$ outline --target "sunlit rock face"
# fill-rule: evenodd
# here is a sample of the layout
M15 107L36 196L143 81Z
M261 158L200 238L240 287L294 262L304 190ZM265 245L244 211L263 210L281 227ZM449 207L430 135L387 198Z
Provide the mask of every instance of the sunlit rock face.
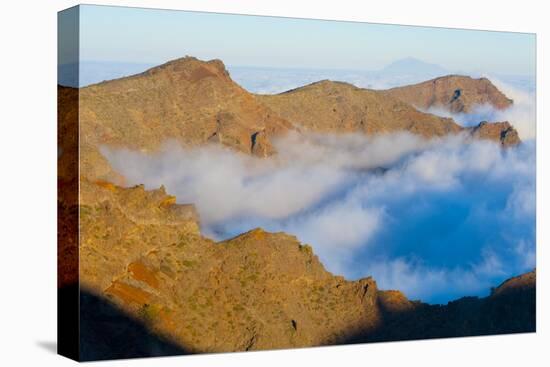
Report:
M486 104L500 110L508 108L513 104L513 100L507 97L486 78L475 79L468 76L450 75L423 82L418 84L394 88L387 91L387 94L412 105L422 109L437 108L444 108L450 112L457 113L462 112L467 113L472 111L477 106Z

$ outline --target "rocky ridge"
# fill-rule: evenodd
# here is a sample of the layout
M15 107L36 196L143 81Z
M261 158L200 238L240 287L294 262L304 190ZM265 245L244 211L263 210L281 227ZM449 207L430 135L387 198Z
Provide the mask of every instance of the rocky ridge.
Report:
M506 96L486 78L475 79L468 76L454 75L440 77L417 84L393 88L383 92L387 95L424 110L431 108L440 108L455 113L465 112L466 113L472 112L475 107L486 104L501 110L510 107L514 102Z
M428 138L461 132L461 127L452 120L421 112L410 105L399 100L385 95L378 91L359 88L347 83L324 80L276 95L262 95L258 98L266 105L282 117L307 131L326 133L341 133L358 132L371 135L401 131L407 131Z
M406 131L427 138L439 137L452 134L466 133L475 138L498 142L503 146L518 145L521 141L515 128L508 122L482 122L474 128L460 126L454 120L419 111L414 102L393 91L378 91L359 88L350 84L325 80L276 95L259 95L260 100L281 116L306 131L326 133L359 132L368 135ZM470 99L492 103L493 99L477 90ZM436 105L452 113L454 104L442 105ZM446 89L441 86L441 90L450 91L458 85L451 84ZM417 97L418 90L414 89L407 93ZM495 103L503 102L497 99ZM452 76L449 80L456 80ZM484 89L478 86L479 91Z
M384 91L362 89L346 83L322 81L277 95L253 95L234 82L220 60L202 61L192 57L184 57L150 69L140 74L100 83L79 89L59 87L60 101L72 98L70 94L77 96L80 122L80 157L81 173L90 180L100 179L123 184L125 179L114 172L100 150L101 145L150 152L157 150L168 140L174 140L185 146L220 144L244 153L264 157L276 153L271 140L290 131L308 131L330 133L358 132L370 135L406 131L428 138L458 133L465 130L451 119L422 112L415 108L428 106L406 96L425 96L423 83L407 89L395 89ZM464 105L464 112L475 103L488 103L503 109L512 102L506 98L487 80L465 82L463 77L454 76L435 79L443 82L425 82L437 86L436 97L430 97L429 107L448 97L458 86L464 91L457 100ZM74 104L60 103L60 122L76 113ZM507 146L515 143L515 139L501 139L498 133L475 135L495 140ZM444 106L454 112L458 101ZM490 129L497 131L499 124ZM515 130L510 125L504 128Z
M293 236L283 233L270 233L258 228L221 242L215 242L201 235L196 214L192 206L175 204L172 196L166 194L163 188L147 191L141 186L124 188L102 182L82 181L81 186L80 224L81 232L80 255L80 288L103 299L144 325L156 335L171 341L190 353L236 351L315 346L355 342L464 335L473 335L479 332L479 320L491 320L482 333L531 331L535 272L511 280L496 288L489 298L460 300L445 306L433 306L410 301L400 291L380 291L372 278L348 281L325 270L310 246L301 243ZM103 322L101 311L84 302L81 307L91 323ZM101 348L104 339L86 335L84 328L83 339ZM493 312L504 308L505 314ZM126 343L134 343L129 335ZM501 302L506 295L514 296ZM440 321L449 318L445 326Z
M198 221L191 206L180 207L162 189L147 191L141 186L126 188L84 181L81 185L81 206L80 283L82 288L107 299L160 334L168 337L192 352L214 352L299 347L337 343L345 339L350 331L369 330L377 326L379 317L376 305L377 289L374 280L367 278L353 282L327 272L309 246L302 244L293 236L283 233L270 233L258 228L228 240L217 243L200 235Z

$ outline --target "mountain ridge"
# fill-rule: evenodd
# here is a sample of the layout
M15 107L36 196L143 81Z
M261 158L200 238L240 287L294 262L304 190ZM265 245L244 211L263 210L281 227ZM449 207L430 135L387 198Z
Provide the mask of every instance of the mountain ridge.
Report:
M514 101L506 97L497 87L492 84L490 80L484 77L478 78L473 78L469 76L454 74L439 77L416 84L405 86L392 88L385 91L386 94L422 109L437 108L442 108L454 113L466 112L467 113L472 112L475 107L487 104L497 109L501 110L510 107Z
M164 189L147 190L141 185L129 188L83 180L81 184L81 202L78 208L81 220L80 281L82 289L106 301L143 324L155 334L174 343L189 353L239 351L288 348L375 341L534 331L534 325L529 315L533 315L536 276L535 271L505 281L486 298L467 297L441 305L428 305L418 301L410 301L400 291L380 290L371 276L352 282L327 271L309 245L300 243L294 236L283 233L271 233L257 228L217 243L200 234L199 219L191 205L180 208ZM82 310L92 324L101 317L101 312L85 302ZM131 335L126 341L132 347Z
M187 147L216 143L247 154L265 157L276 153L272 143L273 138L291 131L303 130L338 133L356 131L370 135L404 130L429 138L465 130L452 120L425 113L390 95L394 92L363 89L344 82L321 81L273 96L257 95L248 92L233 81L221 60L203 61L193 57L184 57L156 66L138 74L100 83L74 90L79 96L80 135L82 172L88 177L122 183L124 179L114 172L99 150L100 145L139 150L145 152L158 150L162 143L170 138ZM60 118L75 112L68 106L60 106ZM71 88L59 87L59 95L71 93ZM506 140L505 145L519 144L519 138ZM502 143L497 133L486 136Z

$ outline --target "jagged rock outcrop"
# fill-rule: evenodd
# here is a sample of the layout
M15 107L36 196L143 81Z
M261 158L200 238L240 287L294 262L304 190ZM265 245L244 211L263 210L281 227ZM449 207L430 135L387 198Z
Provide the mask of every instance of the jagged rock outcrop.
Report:
M507 97L486 78L481 78L477 79L466 76L456 75L450 75L448 76L440 77L417 84L394 88L384 91L385 94L424 110L431 108L441 108L453 113L463 112L467 113L472 111L476 106L487 104L497 109L504 109L512 105L513 101Z
M521 141L518 134L517 130L507 121L490 123L485 121L481 121L477 126L472 127L468 129L471 134L471 136L477 139L491 140L494 141L500 141L501 145L506 146L511 146L519 144Z

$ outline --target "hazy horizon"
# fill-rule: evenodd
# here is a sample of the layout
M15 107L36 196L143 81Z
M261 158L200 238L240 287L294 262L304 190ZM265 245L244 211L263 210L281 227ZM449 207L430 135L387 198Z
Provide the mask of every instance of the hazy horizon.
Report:
M395 60L378 70L341 69L335 68L304 68L244 65L225 65L233 80L252 93L278 93L324 79L347 82L363 88L378 89L383 89L426 81L436 77L453 74L465 75L476 78L493 76L509 84L528 92L535 92L536 76L475 72L468 73L461 70L453 70L423 60L407 57L407 58ZM58 69L58 83L65 86L78 87L84 87L101 82L138 74L156 66L161 65L175 59L171 59L158 64L154 63L95 61L84 60L78 63L80 73L76 73L76 63L68 64L59 64ZM273 87L273 79L286 80L287 86ZM402 67L407 62L412 64L408 67ZM80 76L77 83L76 75ZM393 67L399 63L399 68Z
M220 58L228 65L285 68L300 68L362 70L377 70L396 60L410 57L439 65L452 70L462 70L469 73L486 72L514 75L535 75L535 34L383 24L244 15L108 6L80 5L80 60L158 64L187 54L203 59ZM71 62L64 59L61 43L59 64L66 64ZM60 26L64 26L62 16Z

